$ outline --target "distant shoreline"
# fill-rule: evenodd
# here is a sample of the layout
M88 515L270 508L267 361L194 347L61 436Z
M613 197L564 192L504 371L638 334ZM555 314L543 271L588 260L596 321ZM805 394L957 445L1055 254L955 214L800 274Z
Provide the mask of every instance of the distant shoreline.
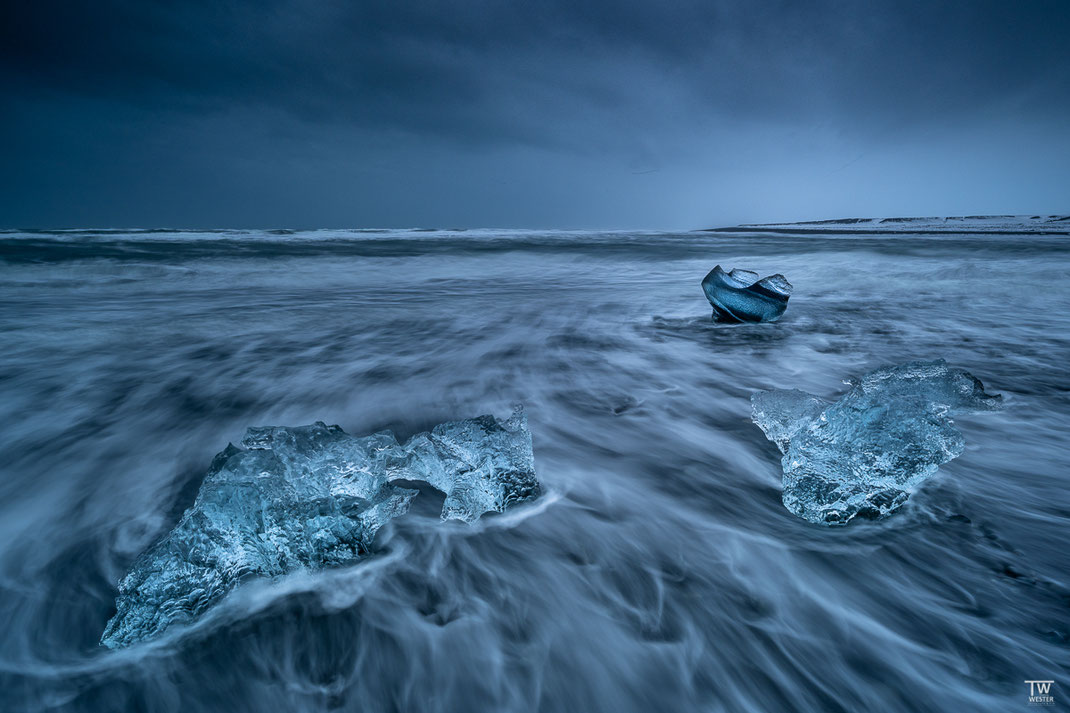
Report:
M1070 229L1065 230L979 229L885 229L811 228L801 228L773 227L767 228L751 226L738 226L701 229L697 232L737 233L813 234L818 235L832 235L836 234L855 235L969 235L985 234L1002 235L1037 235L1070 236Z
M919 218L849 218L779 223L745 224L735 226L703 229L699 232L805 234L828 235L832 234L875 235L937 235L941 234L962 235L974 234L1070 236L1070 215L1022 216L1000 215L996 216L931 217Z

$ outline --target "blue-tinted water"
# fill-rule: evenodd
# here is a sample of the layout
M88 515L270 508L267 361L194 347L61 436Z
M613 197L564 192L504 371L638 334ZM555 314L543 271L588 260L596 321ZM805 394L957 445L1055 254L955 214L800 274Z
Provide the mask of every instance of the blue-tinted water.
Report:
M682 234L368 231L168 233L0 233L0 685L2 710L293 711L922 711L1027 709L1028 679L1054 679L1056 706L1070 704L1070 447L1070 241L1061 236L789 236ZM168 644L111 652L97 646L121 577L137 554L169 529L191 502L211 458L249 425L330 422L358 435L389 426L404 437L447 419L508 412L515 401L527 406L545 497L535 506L471 527L437 524L434 511L414 513L381 531L375 557L351 568L247 588L207 624ZM969 446L889 520L829 530L797 519L781 506L779 452L749 420L749 395L757 389L796 387L829 397L845 389L841 381L883 364L940 357L967 369L1007 401L1003 411L958 419ZM714 325L698 282L716 264L786 275L796 288L784 319L772 325Z

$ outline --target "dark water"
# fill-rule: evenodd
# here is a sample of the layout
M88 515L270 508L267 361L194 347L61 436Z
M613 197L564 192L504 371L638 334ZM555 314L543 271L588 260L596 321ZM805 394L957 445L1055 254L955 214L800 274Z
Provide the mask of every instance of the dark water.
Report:
M1053 678L1056 707L1070 705L1070 454L1070 240L1027 236L896 237L357 231L301 233L0 233L0 689L4 711L655 711L1003 711L1027 709L1028 680ZM121 577L137 554L173 525L192 499L212 456L251 425L328 421L359 435L389 426L403 437L444 420L492 412L504 417L515 401L527 405L545 497L540 502L470 527L437 524L432 510L412 514L381 531L376 556L354 567L248 587L222 606L222 614L175 642L112 653L97 646ZM969 446L891 519L833 530L801 522L780 505L778 452L749 421L749 395L757 389L795 387L829 396L844 390L841 380L882 364L941 357L968 369L1007 402L1003 411L958 420ZM717 264L786 274L797 289L783 322L728 328L712 324L698 281Z

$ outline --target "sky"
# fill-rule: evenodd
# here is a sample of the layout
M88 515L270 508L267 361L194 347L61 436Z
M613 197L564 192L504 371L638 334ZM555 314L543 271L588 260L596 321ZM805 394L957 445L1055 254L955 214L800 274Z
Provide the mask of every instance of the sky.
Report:
M183 227L187 228L472 227L689 229L752 222L866 216L1070 213L1070 3L1066 0L873 1L657 0L291 0L87 1L14 0L0 4L0 227Z

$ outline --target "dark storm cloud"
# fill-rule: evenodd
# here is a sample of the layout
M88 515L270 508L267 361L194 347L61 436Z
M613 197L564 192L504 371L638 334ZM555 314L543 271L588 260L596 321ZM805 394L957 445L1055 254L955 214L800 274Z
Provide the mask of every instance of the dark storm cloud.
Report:
M171 163L196 162L197 154L235 164L235 144L256 155L258 149L289 156L276 170L309 170L319 152L352 151L363 160L395 158L415 173L429 169L410 155L444 150L463 162L471 160L464 147L546 150L565 168L567 156L603 157L642 171L670 168L679 156L700 150L725 159L754 127L767 127L791 164L799 132L849 138L852 158L895 138L989 121L993 139L1013 123L1034 134L1054 131L1070 109L1070 7L1064 2L669 2L296 2L35 2L6 3L0 17L0 77L4 90L4 148L18 166L64 163L63 149L75 174L104 154L129 163L131 153L157 152ZM65 123L86 128L86 139L64 144ZM180 165L171 171L169 188L180 193L187 176ZM183 143L182 156L159 148L161 135ZM37 185L24 199L42 205L47 186ZM490 178L472 174L473 186Z

